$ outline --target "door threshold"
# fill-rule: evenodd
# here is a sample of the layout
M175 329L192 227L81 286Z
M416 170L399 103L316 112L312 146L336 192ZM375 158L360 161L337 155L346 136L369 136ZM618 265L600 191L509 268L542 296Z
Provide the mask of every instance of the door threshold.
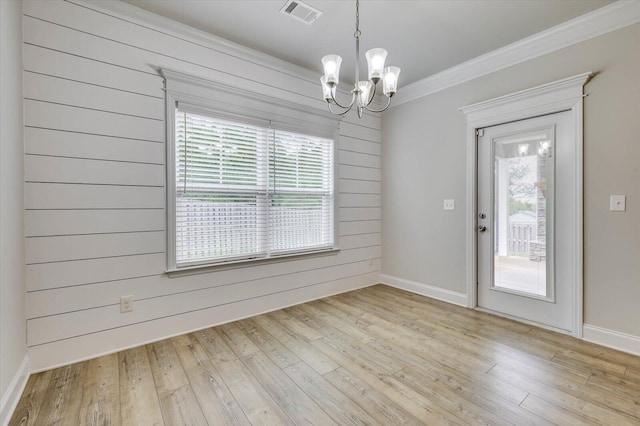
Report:
M519 317L484 308L477 306L473 309L475 310L508 319L529 325L563 334L575 337L575 335L572 331L566 330L548 325L529 320Z

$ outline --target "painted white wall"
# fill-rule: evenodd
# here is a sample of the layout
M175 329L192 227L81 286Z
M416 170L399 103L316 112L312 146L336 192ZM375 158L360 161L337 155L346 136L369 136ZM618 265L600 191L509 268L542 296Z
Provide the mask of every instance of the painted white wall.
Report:
M636 24L395 107L386 112L383 118L383 274L400 279L429 285L452 292L465 292L465 200L466 188L465 117L457 108L588 71L596 71L596 76L586 85L584 149L585 225L585 323L640 337L640 318L637 313L640 296L640 223L640 170L639 166L640 104L640 25ZM609 194L627 194L627 211L622 213L609 212ZM442 210L443 198L456 198L456 210L452 212Z
M0 400L4 397L26 354L25 307L24 221L23 155L22 70L22 29L21 22L22 6L20 0L2 0L0 4Z
M350 114L341 125L338 161L340 254L254 266L229 267L212 272L169 279L165 274L165 143L162 81L154 67L166 67L312 107L325 108L318 96L317 76L267 57L240 49L229 55L229 47L197 32L136 12L130 14L101 2L29 0L24 2L25 157L26 306L29 351L35 371L338 292L377 283L381 261L381 212L385 239L383 271L393 277L431 285L458 299L465 290L465 120L458 107L589 70L602 72L587 86L586 119L586 313L588 322L638 335L639 324L624 328L639 290L633 283L639 267L627 259L638 257L637 227L631 219L638 209L637 166L632 165L638 149L630 139L639 133L633 117L638 112L637 54L639 26L624 29L391 109L384 116L384 132L380 132L380 119L370 115L359 121ZM613 217L607 210L609 192L628 194L628 212ZM134 313L119 314L119 296L134 294ZM443 198L457 199L455 212L442 211ZM381 141L383 137L384 182L381 181ZM381 186L386 200L381 208Z
M380 265L380 118L370 115L361 120L350 115L341 123L338 158L338 254L250 266L227 266L208 273L170 278L166 275L165 136L163 83L155 67L164 67L318 109L324 109L315 73L302 71L261 54L231 49L207 36L168 22L156 21L116 3L48 0L24 2L25 142L27 321L29 356L35 371L200 328L225 322L378 282ZM123 314L119 311L119 298L125 295L134 295L134 312ZM103 7L121 6L133 13L126 14Z

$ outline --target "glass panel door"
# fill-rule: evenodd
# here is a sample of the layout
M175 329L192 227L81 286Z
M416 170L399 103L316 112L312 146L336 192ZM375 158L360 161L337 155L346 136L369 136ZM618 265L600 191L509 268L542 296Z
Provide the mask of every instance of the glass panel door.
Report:
M492 289L501 291L512 292L531 297L553 300L553 271L552 267L553 233L553 179L554 165L552 153L554 142L554 127L511 134L493 139L493 217L494 221L493 234L493 276Z
M575 266L574 238L576 215L575 203L578 187L577 182L576 141L571 112L565 111L485 128L477 140L477 223L477 300L479 308L564 331L573 331L575 288L571 285Z

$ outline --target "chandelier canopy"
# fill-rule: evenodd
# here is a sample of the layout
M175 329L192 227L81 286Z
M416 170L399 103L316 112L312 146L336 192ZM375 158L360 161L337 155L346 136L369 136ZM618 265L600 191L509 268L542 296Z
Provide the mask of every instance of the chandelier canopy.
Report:
M359 44L361 33L359 26L359 0L356 0L356 29L354 36L356 44L355 49L355 87L351 92L353 97L348 105L341 105L336 99L336 91L339 81L339 74L342 58L338 55L332 54L324 56L321 60L325 74L320 79L323 91L323 97L332 113L338 115L344 115L355 106L360 119L365 109L372 112L381 112L387 109L391 102L391 98L396 92L400 68L394 66L384 67L387 51L381 48L376 48L368 50L365 55L368 66L368 80L360 80L359 71ZM381 109L373 109L369 107L375 95L377 84L382 79L383 94L387 97L387 104ZM333 103L342 110L337 111L332 108Z

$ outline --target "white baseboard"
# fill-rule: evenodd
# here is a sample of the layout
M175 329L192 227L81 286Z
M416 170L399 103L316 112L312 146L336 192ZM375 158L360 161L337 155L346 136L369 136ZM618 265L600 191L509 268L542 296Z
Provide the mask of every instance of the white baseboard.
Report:
M5 393L0 401L0 425L7 426L24 390L30 374L29 357L25 354L24 358L9 385Z
M31 347L28 349L31 368L31 374L91 359L176 336L238 320L341 293L374 285L378 282L379 274L377 272L353 277L255 298L178 315L90 334Z
M640 355L640 336L632 335L587 324L584 323L582 339L586 341L635 355ZM429 285L408 280L391 276L384 274L380 274L380 283L439 300L465 307L467 307L467 295L464 293L455 292ZM540 327L540 324L532 324ZM495 312L489 312L495 315Z
M632 335L591 325L585 324L583 326L583 339L590 342L636 355L640 355L640 336Z
M457 305L467 307L467 294L452 291L429 285L391 276L384 274L380 274L380 283L425 296Z

